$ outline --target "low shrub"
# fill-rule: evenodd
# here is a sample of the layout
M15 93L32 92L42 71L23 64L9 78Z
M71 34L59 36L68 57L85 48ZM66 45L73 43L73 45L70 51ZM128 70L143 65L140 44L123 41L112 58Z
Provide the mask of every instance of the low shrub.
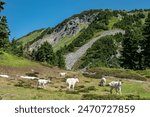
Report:
M81 99L84 100L144 100L147 98L142 98L138 95L131 95L133 94L125 95L114 95L108 94L110 95L104 95L90 94L83 94Z
M0 55L5 54L1 51L0 51Z
M66 90L66 94L79 94L79 91L75 91L74 89L74 91L68 90Z
M27 76L34 77L38 77L37 72L33 72L35 73L26 73Z
M14 85L14 86L19 87L30 88L34 88L36 85L37 84L33 81L31 81L27 80L29 81L24 80L20 80L15 84Z
M95 90L96 90L95 86L92 86L86 87L83 85L79 86L78 85L77 89L79 92L88 93L90 92L88 91Z
M94 78L99 78L97 79L101 78L102 75L111 76L121 78L132 79L146 81L147 79L147 78L141 75L135 71L126 69L121 69L107 68L92 68L87 71L90 73L96 73L94 74L87 74L87 73L82 75L85 75L83 76Z
M82 85L79 85L78 88L84 88L86 86Z
M82 88L78 90L79 92L88 93L89 93L89 90L86 88Z
M89 90L96 90L95 86L90 86L86 88Z

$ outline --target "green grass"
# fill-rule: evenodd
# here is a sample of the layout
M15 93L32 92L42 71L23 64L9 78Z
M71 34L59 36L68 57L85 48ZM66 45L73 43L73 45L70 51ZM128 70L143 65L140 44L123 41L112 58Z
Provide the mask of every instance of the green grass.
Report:
M112 68L98 67L97 68L93 68L89 69L89 71L94 73L95 71L96 73L96 74L92 76L89 77L100 78L98 77L104 75L111 76L120 78L131 79L146 81L147 80L145 76L145 74L147 73L148 76L148 72L147 71L140 71L140 74L139 71L137 71L126 69ZM87 75L85 74L85 76L89 76ZM143 72L147 72L145 73Z
M143 70L139 71L141 70L137 71L137 72L142 75L148 78L150 78L150 69L145 69L147 70Z
M34 33L28 34L28 35L23 37L18 40L19 43L20 41L23 45L23 46L29 42L33 41L35 39L39 36L41 35L41 33L45 31L44 29L42 30L32 32Z
M139 95L144 98L149 98L150 100L150 84L146 84L142 83L143 84L139 83L131 82L126 83L126 81L124 86L123 84L124 93L130 94Z
M111 29L112 29L114 24L118 22L120 20L116 17L112 17L111 20L109 20L108 28Z
M108 96L108 98L110 94L109 91L110 88L107 86L103 87L99 87L98 85L99 79L97 79L87 78L80 75L79 78L80 78L80 82L76 84L75 92L71 91L72 92L68 92L66 86L65 82L60 79L59 80L53 79L53 84L49 84L45 89L37 89L35 85L35 87L24 88L26 87L19 87L15 86L15 82L17 82L16 80L0 79L1 86L0 89L0 96L2 96L2 99L20 100L79 100L83 99L83 95L91 94L94 95L98 95L103 97ZM133 81L127 80L123 80L122 91L122 96L131 95L140 96L141 99L150 99L150 84L146 83L141 83ZM120 79L108 78L107 79L107 83L108 83L114 80L118 80ZM65 87L61 90L60 91L60 86L61 86ZM114 95L118 96L115 93L115 91L113 91L113 95Z
M3 52L3 54L0 54L0 65L3 66L19 67L32 66L36 65L36 63L31 61L24 58L22 58L15 56L14 55Z
M41 100L54 100L69 99L73 100L78 99L80 99L80 96L76 95L67 94L64 92L58 92L50 91L39 89L24 88L20 87L14 87L10 86L1 91L0 92L1 96L2 94L6 94L7 91L8 96L4 97L3 99L19 100L21 99L22 100L38 100L36 99Z
M64 47L66 44L66 46L70 44L73 40L77 38L79 34L76 35L71 37L67 37L67 36L62 39L56 44L53 46L54 52L55 52L60 49Z

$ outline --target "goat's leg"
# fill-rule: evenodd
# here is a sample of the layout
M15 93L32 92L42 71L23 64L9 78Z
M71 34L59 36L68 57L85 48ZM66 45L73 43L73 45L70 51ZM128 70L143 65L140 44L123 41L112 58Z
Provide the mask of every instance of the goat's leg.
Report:
M75 85L73 83L72 88L73 86L73 92L74 90Z
M71 89L71 85L69 83L69 88L68 86L69 90Z
M111 86L110 91L111 95L112 93L113 88Z
M122 95L121 88L120 86L119 90L119 94Z

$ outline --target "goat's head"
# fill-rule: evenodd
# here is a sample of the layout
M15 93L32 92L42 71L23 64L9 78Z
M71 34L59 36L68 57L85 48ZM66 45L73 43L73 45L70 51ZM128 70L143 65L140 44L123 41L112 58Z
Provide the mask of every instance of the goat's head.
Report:
M76 82L79 82L79 80L80 79L76 78Z

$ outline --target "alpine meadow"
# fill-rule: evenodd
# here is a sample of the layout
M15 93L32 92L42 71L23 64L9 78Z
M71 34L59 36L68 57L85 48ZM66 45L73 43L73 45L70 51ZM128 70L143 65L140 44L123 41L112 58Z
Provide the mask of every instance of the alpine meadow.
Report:
M107 9L91 9L72 16L66 19L53 27L41 28L33 31L17 39L15 38L10 38L11 31L9 28L9 22L7 20L7 16L0 14L0 99L3 100L150 100L150 9L117 10ZM0 12L4 12L6 3L4 0L0 0ZM116 87L112 87L111 81L115 81L122 84Z

